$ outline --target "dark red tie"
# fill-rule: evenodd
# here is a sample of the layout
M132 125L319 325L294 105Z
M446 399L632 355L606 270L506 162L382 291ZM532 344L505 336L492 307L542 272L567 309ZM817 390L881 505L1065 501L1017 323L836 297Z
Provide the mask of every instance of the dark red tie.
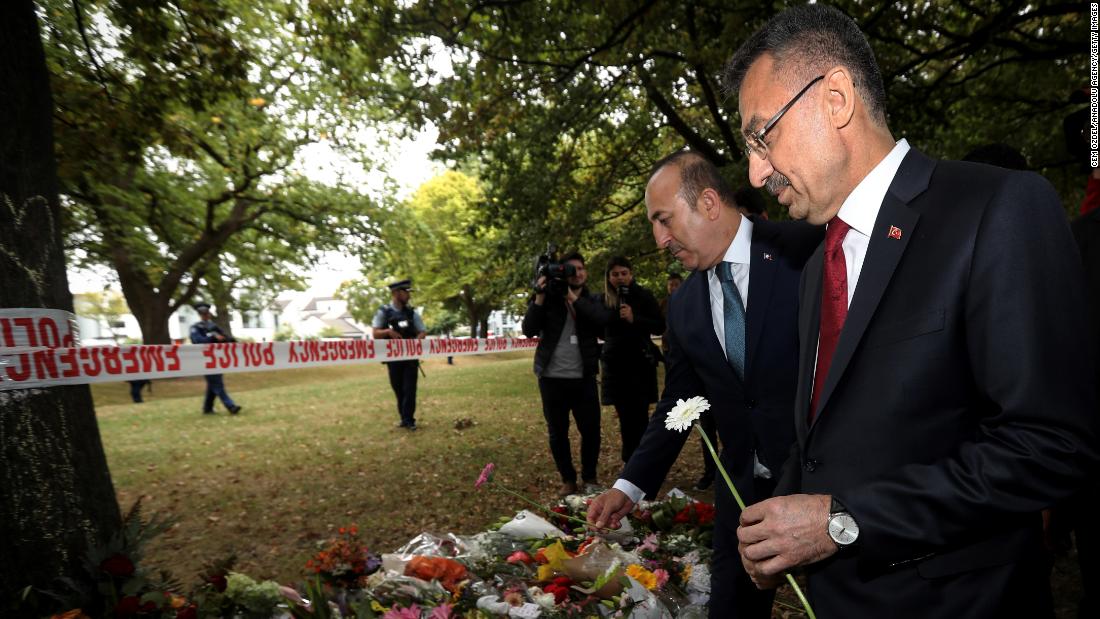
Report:
M846 317L848 305L847 269L842 244L850 226L838 217L834 217L828 224L825 241L824 265L820 320L819 343L809 419L812 424L816 414L819 401Z

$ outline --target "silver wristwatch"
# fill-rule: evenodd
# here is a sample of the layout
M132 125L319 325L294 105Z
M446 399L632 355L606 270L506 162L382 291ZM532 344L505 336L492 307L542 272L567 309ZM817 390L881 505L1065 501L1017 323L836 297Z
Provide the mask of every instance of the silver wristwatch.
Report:
M827 527L829 536L838 547L842 549L849 547L857 541L859 534L859 527L855 520L834 497L831 504Z

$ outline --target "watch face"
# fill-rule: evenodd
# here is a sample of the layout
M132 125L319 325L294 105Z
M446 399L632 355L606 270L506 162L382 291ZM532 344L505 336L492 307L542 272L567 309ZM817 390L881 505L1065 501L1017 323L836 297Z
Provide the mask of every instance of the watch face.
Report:
M841 546L846 546L855 542L858 537L859 529L854 519L849 513L843 512L831 515L828 525L828 531L831 538L834 542Z

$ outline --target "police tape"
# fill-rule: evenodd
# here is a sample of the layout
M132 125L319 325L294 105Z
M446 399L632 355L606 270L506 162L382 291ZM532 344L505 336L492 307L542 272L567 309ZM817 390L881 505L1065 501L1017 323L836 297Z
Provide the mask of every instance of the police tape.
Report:
M42 347L51 348L80 346L78 325L77 318L73 313L61 310L34 308L0 308L0 349L7 348Z
M522 338L341 340L248 343L244 342L176 345L81 346L76 316L68 311L37 308L0 308L0 391L105 382L183 377L210 374L384 362L450 356L460 356L533 349L539 340Z
M78 346L58 348L36 347L0 348L0 391L68 385L147 379L175 378L200 375L384 362L452 356L460 356L533 349L537 346L538 339L512 338L487 338L483 339L407 339L296 341L249 343L244 342L176 345Z

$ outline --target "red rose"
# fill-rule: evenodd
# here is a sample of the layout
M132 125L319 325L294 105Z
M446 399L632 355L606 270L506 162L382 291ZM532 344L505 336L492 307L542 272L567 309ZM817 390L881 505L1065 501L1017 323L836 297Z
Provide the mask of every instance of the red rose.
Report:
M109 575L115 577L128 577L134 574L135 568L133 562L126 556L122 554L116 553L101 562L100 569Z
M674 517L672 522L679 524L685 524L691 522L691 506L687 506L678 512Z
M563 603L568 597L568 588L557 584L552 583L545 586L542 590L546 593L550 593L554 595L556 605Z
M713 505L699 502L695 504L697 518L700 525L704 525L712 523L715 517L715 509Z
M198 615L197 610L197 606L193 604L185 606L177 610L176 615L176 619L197 619Z
M216 574L207 577L206 582L212 586L216 592L220 593L225 591L227 587L227 582L225 574Z

